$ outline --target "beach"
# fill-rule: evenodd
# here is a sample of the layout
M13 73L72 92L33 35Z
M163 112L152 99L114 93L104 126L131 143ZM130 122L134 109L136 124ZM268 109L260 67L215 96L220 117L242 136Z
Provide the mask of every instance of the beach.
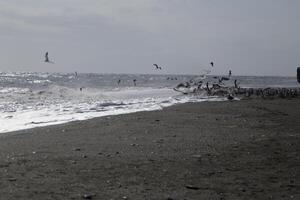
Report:
M84 121L77 121L59 125L48 126L8 133L0 134L0 199L145 199L186 200L209 199L300 199L299 173L300 169L300 120L299 116L300 106L300 98L286 99L268 99L257 98L237 101L207 102L179 104L156 111L142 112L96 118Z

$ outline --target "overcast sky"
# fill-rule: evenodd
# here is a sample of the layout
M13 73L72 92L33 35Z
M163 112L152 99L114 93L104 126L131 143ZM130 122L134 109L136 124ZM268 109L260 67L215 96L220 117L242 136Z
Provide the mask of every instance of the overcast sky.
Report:
M152 64L157 63L163 67L162 73L189 74L198 74L203 69L209 68L212 60L215 64L213 74L226 74L230 68L235 75L279 75L296 76L296 67L300 65L300 0L0 0L0 71L90 72L101 73L157 73ZM43 62L46 50L55 64L48 64Z

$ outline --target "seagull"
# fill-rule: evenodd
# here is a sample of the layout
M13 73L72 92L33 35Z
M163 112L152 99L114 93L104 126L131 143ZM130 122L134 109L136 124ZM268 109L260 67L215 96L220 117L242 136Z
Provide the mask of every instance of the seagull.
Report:
M157 69L161 70L162 68L156 64L154 64L152 65L156 67L156 69Z
M48 53L49 52L46 52L45 57L45 62L49 62Z
M206 88L207 92L210 92L209 84L210 83L206 82Z
M235 78L234 82L235 88L238 88L238 84L239 84Z
M48 56L48 52L46 52L45 57L45 61L44 62L48 63L52 63L53 64L55 62L50 61Z
M231 101L232 100L235 98L229 94L228 93L227 99Z
M214 63L212 62L210 63L212 67L214 67Z
M226 81L230 80L230 79L226 77L222 77L220 78L219 79L219 83L222 83L222 81Z
M198 76L190 80L196 80L194 81L206 79L208 74L212 71L209 70L202 70L202 74L201 74Z

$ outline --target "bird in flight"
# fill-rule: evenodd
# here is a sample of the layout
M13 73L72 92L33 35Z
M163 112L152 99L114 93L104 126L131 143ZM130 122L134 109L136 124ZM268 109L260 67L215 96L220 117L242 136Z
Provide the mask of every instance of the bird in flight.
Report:
M157 69L161 70L162 68L156 64L154 64L152 65L156 67L156 69Z
M48 53L49 52L46 52L45 57L45 62L49 62Z
M226 77L222 77L220 78L219 79L219 83L223 83L223 81L227 81L231 79Z
M46 52L45 57L45 62L48 63L55 63L51 61L50 61L48 56L48 52Z

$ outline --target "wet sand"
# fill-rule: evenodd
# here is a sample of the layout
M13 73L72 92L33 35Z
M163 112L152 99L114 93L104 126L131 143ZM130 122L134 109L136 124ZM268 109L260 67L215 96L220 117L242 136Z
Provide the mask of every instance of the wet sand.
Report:
M271 100L257 99L226 102L209 102L178 105L158 111L144 112L99 118L60 125L44 127L4 134L0 135L0 199L106 199L162 199L167 200L228 199L300 199L299 173L300 169L300 98L294 99L277 99Z

